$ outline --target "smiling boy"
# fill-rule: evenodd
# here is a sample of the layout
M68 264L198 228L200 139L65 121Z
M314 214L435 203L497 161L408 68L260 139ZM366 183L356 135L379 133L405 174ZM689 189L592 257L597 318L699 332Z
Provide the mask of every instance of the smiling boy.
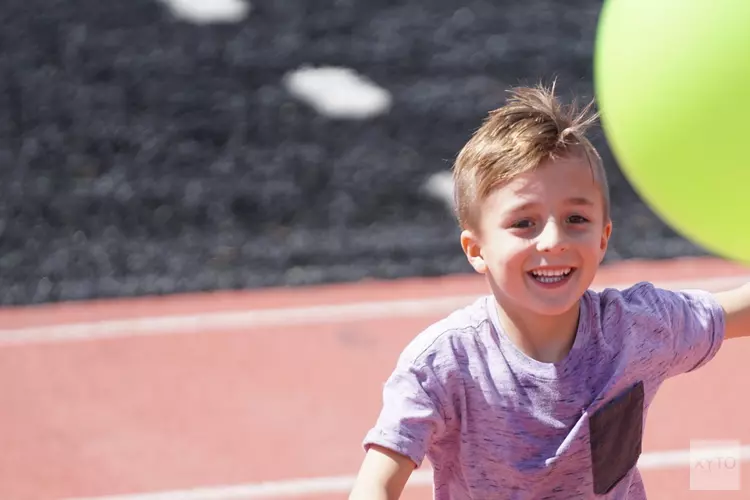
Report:
M427 457L433 466L435 500L576 498L641 499L647 498L636 463L641 453L643 428L649 406L664 379L699 368L713 358L726 338L750 334L750 294L748 286L714 295L703 291L668 291L643 282L623 290L593 291L589 288L605 255L612 230L607 181L600 157L584 133L596 118L557 101L553 88L516 88L506 104L491 114L458 155L454 169L457 217L462 229L461 245L471 266L486 278L491 293L423 330L404 350L384 387L382 412L364 440L366 454L350 499L398 499L413 470Z

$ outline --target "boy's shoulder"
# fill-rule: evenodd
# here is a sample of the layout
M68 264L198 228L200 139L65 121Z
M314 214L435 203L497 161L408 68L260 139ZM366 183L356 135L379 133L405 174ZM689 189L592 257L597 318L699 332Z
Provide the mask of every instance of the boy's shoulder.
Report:
M723 310L713 294L705 290L693 289L672 289L662 288L650 282L643 281L622 289L610 288L587 292L592 311L592 319L605 336L624 336L631 342L640 342L639 334L653 340L664 340L671 335L690 329L699 334L723 329Z
M622 303L632 305L637 307L641 305L648 305L650 299L668 290L662 289L658 287L653 283L649 281L640 281L628 286L615 288L613 287L604 287L597 291L589 290L589 293L595 294L601 301L603 305L609 305L612 303Z
M672 292L658 288L653 283L646 281L641 281L629 286L620 288L609 287L605 287L599 290L595 290L591 289L587 291L587 295L598 311L604 315L613 314L624 314L646 312L660 307L660 303L664 294Z
M662 288L649 281L641 281L624 288L604 288L599 291L588 290L588 294L593 300L598 310L605 316L631 314L651 316L656 320L665 319L664 315L669 314L671 309L678 308L716 306L715 298L710 292L695 289L677 290Z
M488 313L488 302L491 296L481 296L471 303L453 311L446 316L432 323L412 338L403 350L399 358L399 363L403 364L420 365L426 363L433 363L437 360L441 360L445 363L466 354L467 345L477 343L477 333L484 329L490 328L491 320Z
M648 366L654 368L661 378L691 371L702 366L714 357L723 343L725 328L725 317L724 310L714 294L706 290L694 289L672 289L662 288L650 282L640 282L623 290L608 288L598 292L588 292L593 304L592 327L598 330L597 338L612 347L617 347L618 352L632 361L641 360Z

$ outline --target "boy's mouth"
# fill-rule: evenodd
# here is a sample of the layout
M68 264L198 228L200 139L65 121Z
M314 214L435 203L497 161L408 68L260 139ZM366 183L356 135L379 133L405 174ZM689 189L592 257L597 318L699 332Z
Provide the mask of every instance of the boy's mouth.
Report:
M569 279L576 269L572 267L561 267L557 268L542 268L529 271L528 274L536 281L543 284L559 284Z

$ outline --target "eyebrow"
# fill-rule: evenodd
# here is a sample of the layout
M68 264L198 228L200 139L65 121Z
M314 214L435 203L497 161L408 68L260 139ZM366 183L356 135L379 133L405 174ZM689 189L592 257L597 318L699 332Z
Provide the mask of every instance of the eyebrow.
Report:
M591 207L596 206L594 202L588 198L582 197L572 197L565 200L564 204L574 206L584 206ZM537 205L537 203L531 202L527 202L511 208L511 212L519 212L530 209Z
M575 198L570 198L566 200L566 204L580 206L594 206L595 204L593 201L588 198L582 197L573 197Z

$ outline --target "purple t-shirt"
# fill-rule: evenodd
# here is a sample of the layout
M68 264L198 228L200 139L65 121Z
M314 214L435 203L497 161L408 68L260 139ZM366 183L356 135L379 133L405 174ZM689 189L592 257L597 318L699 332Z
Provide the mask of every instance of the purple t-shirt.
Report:
M646 499L641 477L636 467L647 410L664 379L698 368L715 356L724 338L724 312L710 293L699 291L670 292L641 282L625 290L588 291L581 299L580 321L572 349L564 360L555 364L536 361L519 351L501 330L492 296L484 297L427 328L406 347L384 387L382 412L364 440L365 448L374 443L406 455L419 465L426 456L433 466L435 500L492 499L548 499L569 498Z

